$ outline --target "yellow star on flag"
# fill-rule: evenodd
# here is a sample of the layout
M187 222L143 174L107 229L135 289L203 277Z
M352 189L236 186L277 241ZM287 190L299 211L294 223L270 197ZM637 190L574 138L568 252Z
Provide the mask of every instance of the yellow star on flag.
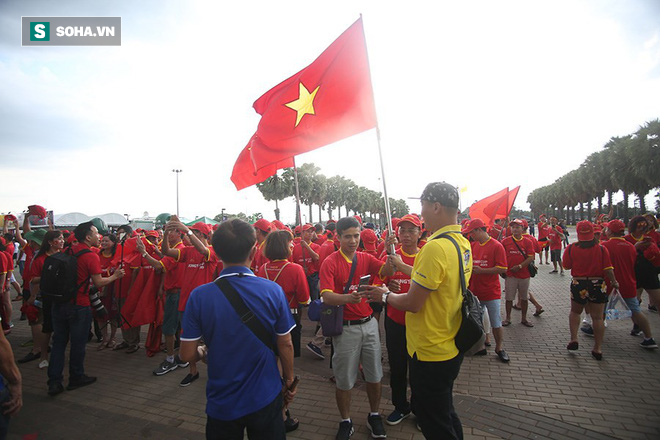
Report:
M314 115L315 111L313 105L314 98L320 87L319 85L311 94L304 85L300 81L299 86L299 98L289 103L286 103L285 106L289 107L297 112L297 116L295 126L297 127L305 114L310 114Z

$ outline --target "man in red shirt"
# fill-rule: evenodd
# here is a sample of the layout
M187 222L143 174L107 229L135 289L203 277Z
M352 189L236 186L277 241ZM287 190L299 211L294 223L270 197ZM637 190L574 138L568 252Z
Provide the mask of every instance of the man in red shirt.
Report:
M636 247L623 238L625 233L625 224L620 220L616 219L605 224L606 228L605 230L608 240L601 243L609 252L612 263L614 267L614 274L616 279L619 284L619 292L632 313L632 318L634 325L631 335L636 336L640 334L640 329L644 334L644 339L640 344L643 348L652 349L658 348L652 336L650 325L645 315L642 313L637 295L635 272L635 264L637 256ZM612 292L613 288L608 281L608 295Z
M507 260L504 246L488 234L486 226L481 219L472 219L464 231L472 239L471 244L473 263L472 277L470 279L469 289L480 299L482 309L487 309L496 346L495 353L502 362L509 362L510 358L503 348L503 338L502 323L500 313L501 289L499 279L499 275L507 271Z
M372 279L378 276L384 277L394 274L391 266L366 253L357 252L360 239L360 225L357 219L353 217L339 219L336 228L340 243L340 250L330 255L324 262L320 271L320 284L323 301L328 305L344 305L342 335L333 337L334 348L333 365L336 382L336 401L341 417L337 439L348 439L353 432L353 424L350 417L351 391L356 382L359 364L362 365L366 383L366 388L371 411L368 417L368 425L374 438L385 438L386 434L381 417L378 412L381 394L382 367L381 362L381 346L377 321L372 318L372 310L364 295L357 291L361 276L371 275ZM348 280L352 264L356 265L352 279ZM344 292L347 284L348 290Z
M292 257L294 262L302 266L306 275L309 287L310 297L313 301L319 298L319 278L318 274L319 268L319 258L320 246L312 242L312 237L315 230L313 225L309 224L305 224L302 228L302 239L294 245Z
M371 229L365 229L361 231L361 242L364 252L368 253L376 257L378 256L376 252L378 243L378 238L375 232Z
M539 257L540 259L539 264L543 264L543 250L545 250L545 255L546 263L544 264L549 264L548 258L549 248L548 236L552 227L547 223L547 217L544 213L539 217L538 230L538 240L540 244L542 249L539 253Z
M259 269L259 267L267 261L262 251L266 237L273 228L272 224L267 220L262 218L256 221L253 225L255 229L256 233L257 244L256 246L257 250L251 264L251 269L255 274Z
M327 236L323 234L324 232L324 228L322 224L318 223L314 226L315 230L313 240L314 243L320 246L327 240Z
M523 226L523 237L528 240L532 243L535 254L541 252L541 247L537 239L532 235L528 233L529 224L525 219L521 219ZM533 315L537 317L541 315L544 311L542 306L536 299L531 290L528 292L529 296L529 301L534 305L536 309ZM515 304L513 308L520 311L520 299L518 299L517 307ZM562 268L562 275L563 273L563 266Z
M562 229L558 224L557 218L553 216L550 220L551 226L547 236L549 242L550 254L554 269L549 273L553 274L558 273L557 267L559 266L562 275L564 274L564 270L561 264L561 256L562 244L565 237Z
M521 306L521 323L529 328L534 326L531 322L527 321L528 296L530 281L530 276L528 268L529 263L534 262L534 250L530 241L523 238L522 234L523 228L522 220L516 219L510 222L511 231L513 235L505 238L502 242L506 253L508 269L506 273L505 285L506 305L505 303L506 317L502 323L503 327L511 324L511 312L516 293L519 295Z
M170 231L179 231L190 239L192 246L186 246L173 249L169 247L169 241L163 241L163 254L173 258L182 266L180 295L178 304L179 320L183 314L190 294L196 287L213 281L217 275L218 267L223 265L219 261L208 240L211 230L209 226L201 222L195 223L191 228L180 222L176 216L173 216L166 226L166 232L169 236ZM195 363L190 363L190 373L179 384L183 387L188 386L200 377Z
M392 390L392 402L395 408L393 412L386 418L386 423L390 425L396 425L411 414L411 405L407 398L408 378L408 358L405 321L405 311L398 310L393 306L387 306L385 319L386 343L390 368L390 386ZM398 224L398 235L401 243L391 260L395 267L396 271L391 277L384 277L383 281L394 294L402 294L408 292L410 288L412 267L419 249L417 244L421 234L422 224L418 217L409 214L402 217ZM382 260L387 261L389 256L385 255Z
M54 303L52 309L53 341L48 370L48 394L52 396L60 393L65 390L62 386L65 352L70 339L71 345L69 363L69 383L66 390L73 390L96 382L96 377L87 376L84 371L85 350L92 317L89 295L90 280L99 289L124 276L124 269L118 269L109 277L102 277L99 256L90 249L99 245L99 236L97 228L90 222L85 222L77 226L74 232L78 244L74 245L71 251L74 255L78 254L77 261L77 285L80 286L73 302Z

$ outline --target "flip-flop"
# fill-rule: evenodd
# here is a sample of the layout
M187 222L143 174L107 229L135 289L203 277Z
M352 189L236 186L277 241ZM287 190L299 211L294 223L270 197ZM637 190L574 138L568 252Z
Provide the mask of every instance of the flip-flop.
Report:
M541 310L537 311L532 315L536 317L537 317L541 315L544 311L542 308Z
M521 310L521 307L519 307L516 305L512 305L512 308L516 310Z
M502 326L506 326L505 327L510 325L511 323L511 321L505 320L502 322Z
M572 350L570 351L578 350L579 346L579 343L576 341L571 341L567 346L567 350Z
M530 323L532 322L526 321L522 321L521 324L527 327L534 327L534 324Z

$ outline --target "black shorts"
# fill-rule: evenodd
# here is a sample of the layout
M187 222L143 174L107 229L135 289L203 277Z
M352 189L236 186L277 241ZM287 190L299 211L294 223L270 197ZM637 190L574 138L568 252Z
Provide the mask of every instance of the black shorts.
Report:
M606 286L604 280L601 278L595 278L587 280L579 280L573 279L571 283L571 300L583 305L588 303L605 304L608 302L608 297L606 293Z
M642 256L638 255L635 266L636 285L637 289L643 289L647 290L660 289L660 281L658 277L658 270L652 263Z
M551 261L554 262L560 263L561 265L561 249L557 249L553 250L551 248L550 253Z

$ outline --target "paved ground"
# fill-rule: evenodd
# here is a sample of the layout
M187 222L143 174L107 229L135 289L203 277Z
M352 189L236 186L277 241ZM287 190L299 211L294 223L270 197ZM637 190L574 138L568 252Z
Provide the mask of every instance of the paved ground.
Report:
M465 359L455 389L455 404L464 426L466 439L609 439L660 439L660 404L657 397L660 386L660 350L646 351L638 346L642 338L629 336L630 322L612 322L607 329L603 361L597 362L590 355L591 339L580 336L580 351L569 353L564 349L568 340L569 276L549 275L549 266L543 265L538 276L532 280L532 290L547 311L540 318L531 317L536 327L527 328L519 324L520 312L514 312L512 326L505 328L505 346L513 360L506 366L493 355ZM9 439L203 439L206 371L201 367L201 379L187 388L177 386L187 371L175 371L163 377L155 377L151 373L163 356L147 358L143 349L134 354L96 350L96 343L90 343L87 350L86 371L100 378L95 385L73 391L66 391L54 398L46 396L46 372L38 369L35 362L19 366L24 378L24 409L11 423ZM292 439L334 439L338 418L328 361L320 361L306 350L296 362L297 373L302 377L297 398L290 410L301 422L300 428L288 436ZM368 405L364 384L360 382L353 393L354 439L369 438L366 420ZM30 338L27 325L14 314L15 326L9 338L19 359L31 349L19 346ZM387 427L390 439L422 439L412 417L395 427ZM388 387L384 385L381 413L392 411ZM660 315L649 313L653 331L660 337ZM303 342L309 340L314 325L304 319ZM388 383L388 368L386 363L384 384Z

